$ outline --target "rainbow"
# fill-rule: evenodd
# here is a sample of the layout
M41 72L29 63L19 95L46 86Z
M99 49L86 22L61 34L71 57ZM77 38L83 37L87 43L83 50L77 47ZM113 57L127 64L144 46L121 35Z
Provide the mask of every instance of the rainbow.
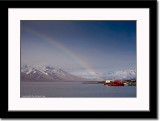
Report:
M55 47L60 50L64 53L68 55L70 57L76 62L86 69L86 70L98 80L103 80L94 70L92 67L81 59L72 52L70 50L60 43L50 38L45 35L30 28L23 25L23 29L27 32L33 35L34 36L35 36L41 39L46 41L47 42L51 44Z

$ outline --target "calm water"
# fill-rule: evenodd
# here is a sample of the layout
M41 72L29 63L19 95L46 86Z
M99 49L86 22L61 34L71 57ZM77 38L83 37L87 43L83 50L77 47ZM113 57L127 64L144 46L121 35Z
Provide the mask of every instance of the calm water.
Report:
M21 82L21 86L20 93L21 97L136 97L136 86L124 86L118 87L106 86L102 84L85 84L82 82Z

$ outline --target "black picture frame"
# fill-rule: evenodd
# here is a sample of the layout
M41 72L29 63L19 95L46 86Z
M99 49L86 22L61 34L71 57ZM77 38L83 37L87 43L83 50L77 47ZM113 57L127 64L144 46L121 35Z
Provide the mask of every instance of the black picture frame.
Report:
M150 38L149 37L150 45L149 44L150 52L149 50L150 57L149 61L150 65L149 64L150 70L150 77L149 75L150 81L150 89L149 91L150 99L149 103L150 111L92 111L94 112L86 111L8 111L8 80L5 80L1 82L3 86L3 90L1 90L2 94L1 99L4 102L1 102L1 110L0 114L2 119L15 118L13 119L20 118L35 118L40 119L44 118L51 119L49 118L60 119L150 119L157 119L157 88L158 90L157 83L157 1L155 0L142 0L138 1L128 0L122 0L124 1L119 0L109 1L105 0L99 1L92 0L84 1L83 0L79 1L58 1L54 0L56 1L1 1L0 4L0 11L2 11L1 16L3 16L0 20L2 25L1 28L2 32L1 36L7 43L7 47L8 45L8 8L149 8L149 21L150 32L149 30ZM8 69L7 72L5 73L8 73ZM8 63L7 64L9 67Z

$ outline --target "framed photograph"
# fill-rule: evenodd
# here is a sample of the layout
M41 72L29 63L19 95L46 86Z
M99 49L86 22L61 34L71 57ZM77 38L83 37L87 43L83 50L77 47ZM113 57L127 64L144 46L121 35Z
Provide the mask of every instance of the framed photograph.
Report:
M61 118L88 119L129 118L157 118L157 29L157 1L131 1L126 1L39 1L6 1L0 2L0 8L3 13L3 19L1 19L3 34L2 36L4 41L8 41L8 80L1 82L4 88L3 93L3 106L1 109L1 117L4 118Z

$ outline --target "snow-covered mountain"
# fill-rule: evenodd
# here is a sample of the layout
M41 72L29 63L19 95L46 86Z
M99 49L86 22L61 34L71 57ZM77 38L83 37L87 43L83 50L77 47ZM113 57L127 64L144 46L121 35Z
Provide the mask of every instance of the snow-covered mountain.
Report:
M21 67L21 80L24 81L85 81L96 80L95 77L88 72L84 72L84 71L80 73L81 72L72 73L72 74L65 71L59 68L50 66L36 66L36 67L24 65L22 66ZM134 70L122 70L120 71L112 71L105 73L98 73L98 74L101 78L105 80L108 79L116 79L123 80L136 79L136 71Z
M22 66L21 67L21 81L89 81L88 79L77 76L70 74L63 70L58 68L56 68L49 66L39 66L35 67L24 65Z
M103 73L102 75L104 79L119 79L123 80L126 79L127 80L132 79L136 79L136 71L134 70L125 70L121 71L115 71L117 72L112 71L107 73Z
M134 70L121 70L119 71L111 71L104 73L97 73L98 76L102 78L101 79L105 80L110 79L117 80L115 79L124 80L136 79L136 71ZM72 73L72 74L83 77L94 80L97 80L94 75L93 75L87 71L83 70L85 71L73 72Z

